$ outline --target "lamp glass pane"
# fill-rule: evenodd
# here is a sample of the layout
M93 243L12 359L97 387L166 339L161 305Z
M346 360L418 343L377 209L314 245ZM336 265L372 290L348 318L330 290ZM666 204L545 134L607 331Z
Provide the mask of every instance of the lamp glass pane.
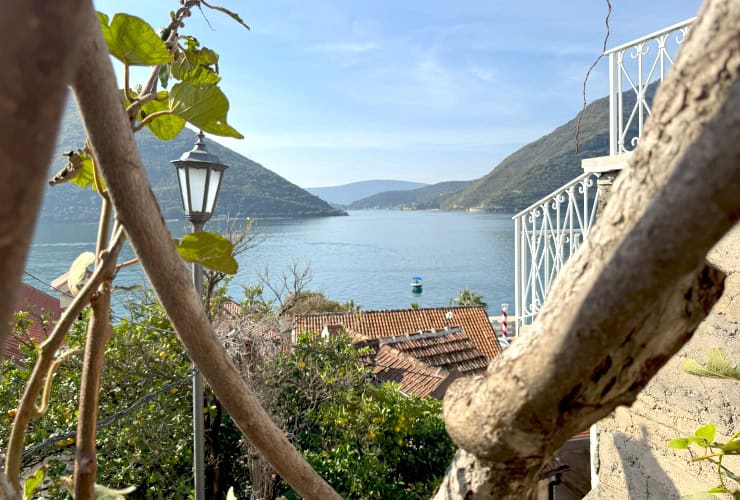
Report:
M204 204L207 175L207 169L203 168L189 168L190 192L191 212L204 212Z
M177 169L181 200L183 208L186 213L190 213L190 208L189 204L187 183L186 172L186 168L178 167Z
M219 189L222 175L222 171L216 170L212 170L211 173L208 187L209 193L208 191L206 207L208 213L213 213L214 206Z

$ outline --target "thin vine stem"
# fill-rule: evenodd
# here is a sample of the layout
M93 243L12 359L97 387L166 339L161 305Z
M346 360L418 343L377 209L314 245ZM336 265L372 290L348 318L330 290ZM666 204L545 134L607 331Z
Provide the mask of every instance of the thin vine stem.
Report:
M44 387L44 382L50 367L55 360L55 354L61 346L67 332L83 310L89 303L91 298L107 274L113 271L117 257L125 240L123 232L119 230L108 249L101 256L101 265L97 266L90 278L79 293L74 298L57 323L52 333L39 347L39 357L33 370L19 405L11 430L6 454L5 471L6 476L16 491L21 491L20 484L20 470L26 429L30 421L35 417L35 402Z

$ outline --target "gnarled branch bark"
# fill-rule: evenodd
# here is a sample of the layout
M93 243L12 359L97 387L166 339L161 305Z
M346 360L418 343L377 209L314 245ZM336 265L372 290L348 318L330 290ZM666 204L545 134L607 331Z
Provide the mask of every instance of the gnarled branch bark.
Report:
M485 377L456 381L448 390L443 409L449 434L464 451L459 451L436 498L524 498L536 484L536 475L547 459L575 433L584 430L620 405L631 404L653 375L689 338L722 293L723 273L703 264L707 252L740 218L740 31L740 3L716 0L706 3L669 76L657 93L651 118L628 168L618 178L609 204L579 253L570 260L555 284L531 331L491 363Z
M76 63L80 21L76 13L83 2L79 0L66 0L54 2L19 0L4 1L0 18L0 116L0 200L0 254L0 297L0 349L7 340L19 284L30 244L45 184L41 181L47 174L67 93L67 86L71 79Z
M189 355L240 429L292 487L303 497L317 499L335 499L340 497L310 466L296 450L264 410L253 392L241 377L217 338L206 316L199 296L192 286L191 279L176 250L150 187L134 141L130 123L121 102L113 71L92 4L87 4L78 14L85 19L84 34L86 38L82 49L80 64L73 87L94 152L104 177L119 220L125 228L132 246Z

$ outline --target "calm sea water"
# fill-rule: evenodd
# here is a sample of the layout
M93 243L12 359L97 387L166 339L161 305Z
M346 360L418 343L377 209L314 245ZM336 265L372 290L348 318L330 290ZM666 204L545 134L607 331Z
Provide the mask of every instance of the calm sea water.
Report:
M239 256L240 271L232 281L229 291L233 298L240 300L242 286L258 283L258 272L269 266L270 275L278 277L295 261L299 266L310 265L312 277L308 289L323 291L327 297L340 302L353 300L364 309L407 308L414 301L424 307L448 305L461 289L468 288L482 295L489 306L489 313L498 314L501 303L513 304L514 288L514 238L512 216L501 214L472 214L429 211L355 211L344 217L257 221L254 226L261 242ZM26 270L47 284L66 271L76 256L94 248L96 224L41 224L37 229ZM122 271L116 283L127 286L138 283L147 284L145 275L136 267ZM175 238L190 230L187 222L170 222L169 226ZM409 284L411 276L421 276L424 280L423 293L412 293ZM42 289L45 285L25 275L27 283ZM122 259L132 258L131 248L126 247ZM217 231L219 222L209 223L206 229ZM124 294L119 294L115 303L122 304Z

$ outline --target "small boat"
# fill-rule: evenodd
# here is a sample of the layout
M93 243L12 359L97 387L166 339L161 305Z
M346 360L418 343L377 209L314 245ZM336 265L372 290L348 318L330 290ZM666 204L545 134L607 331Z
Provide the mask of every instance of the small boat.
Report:
M421 293L422 291L422 286L423 282L421 277L416 276L411 278L411 282L410 283L412 292L415 293Z

